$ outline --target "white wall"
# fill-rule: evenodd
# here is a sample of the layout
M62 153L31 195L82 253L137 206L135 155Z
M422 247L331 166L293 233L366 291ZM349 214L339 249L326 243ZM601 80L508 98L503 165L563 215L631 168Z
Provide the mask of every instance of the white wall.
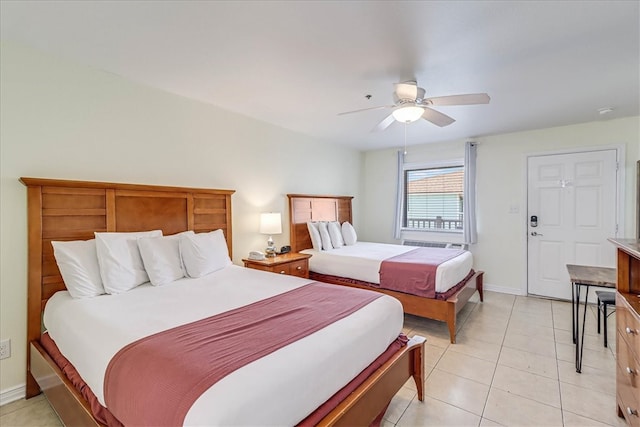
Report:
M640 116L614 120L600 121L582 124L478 138L477 181L478 244L472 246L476 268L485 271L486 288L519 294L526 289L526 155L567 149L609 146L623 146L626 151L624 209L625 223L619 237L635 237L636 162L640 157ZM364 154L362 178L366 185L361 192L363 199L360 203L362 221L358 229L359 239L395 243L393 236L393 221L395 213L396 181L396 149L368 152ZM450 143L428 144L409 147L405 162L422 162L464 158L464 141L455 141ZM457 236L440 234L430 236L427 240L454 241ZM519 213L509 213L511 206L518 207Z
M19 46L2 43L0 62L0 174L0 339L11 339L13 357L0 361L0 393L20 388L25 383L27 250L26 217L26 189L18 180L20 176L233 189L233 259L236 264L252 249L264 249L267 237L257 233L259 213L263 211L279 211L283 213L283 235L273 236L277 247L289 243L287 193L346 194L357 196L361 157L359 152L335 146L208 105L139 85L119 77L48 56ZM332 173L325 173L330 163Z

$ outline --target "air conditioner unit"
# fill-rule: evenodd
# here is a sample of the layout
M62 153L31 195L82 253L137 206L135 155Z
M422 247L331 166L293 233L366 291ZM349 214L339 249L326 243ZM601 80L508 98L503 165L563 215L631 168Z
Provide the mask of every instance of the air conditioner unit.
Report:
M437 242L422 241L410 240L403 240L401 245L408 246L425 247L440 248L467 249L467 245L462 243Z
M408 246L427 247L446 248L448 244L449 243L443 242L433 242L423 241L407 240L403 240L402 245Z

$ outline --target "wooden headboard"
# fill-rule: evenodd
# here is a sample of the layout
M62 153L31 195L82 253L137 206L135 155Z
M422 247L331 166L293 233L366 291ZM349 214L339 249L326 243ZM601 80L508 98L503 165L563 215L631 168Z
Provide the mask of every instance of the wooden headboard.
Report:
M307 222L312 221L338 221L341 223L345 221L352 223L352 196L300 195L302 194L288 194L289 204L290 236L291 246L293 252L298 252L302 250L312 248L312 244L307 227Z
M28 317L27 344L39 338L42 331L41 316L46 302L55 292L66 289L54 258L51 241L86 240L94 238L94 232L126 232L159 229L168 235L188 230L203 232L222 229L225 235L230 257L232 253L231 197L233 190L200 189L192 188L95 182L58 180L22 177L20 181L27 186L28 238ZM32 379L27 378L28 388Z

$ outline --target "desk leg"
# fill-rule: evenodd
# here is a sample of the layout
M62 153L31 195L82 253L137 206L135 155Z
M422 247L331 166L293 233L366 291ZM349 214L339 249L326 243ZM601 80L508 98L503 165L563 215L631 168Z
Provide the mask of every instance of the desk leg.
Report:
M571 304L572 308L572 333L573 343L576 344L577 335L576 330L576 304L575 293L576 285L573 283L571 284L572 296Z
M576 372L581 374L582 359L583 355L584 339L586 320L586 316L588 305L589 285L585 285L586 290L585 295L584 308L582 324L582 332L580 335L579 324L577 330L578 334L577 335L578 339L576 343ZM579 310L579 286L578 289L578 299L577 297L578 304L575 310Z
M579 363L579 346L580 344L578 339L579 329L579 309L580 293L581 287L576 283L574 283L575 291L575 296L574 313L573 328L575 348L575 360L576 372L580 372Z

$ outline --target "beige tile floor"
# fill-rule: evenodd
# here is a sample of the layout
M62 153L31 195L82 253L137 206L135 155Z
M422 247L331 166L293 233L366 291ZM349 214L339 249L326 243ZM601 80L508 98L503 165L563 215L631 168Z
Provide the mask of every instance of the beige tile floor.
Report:
M597 334L597 308L590 306L587 315L582 375L575 372L575 347L572 342L571 327L571 303L486 292L485 302L468 304L458 315L457 344L449 344L446 324L410 316L405 317L405 332L409 335L419 334L427 337L426 377L424 402L418 402L415 385L409 381L394 398L384 418L383 426L625 426L624 420L618 418L615 397L615 313L608 318L609 348L603 347L603 336Z
M471 302L458 315L458 336L456 344L450 345L446 324L410 316L405 319L405 334L418 334L427 337L425 395L424 403L417 400L415 384L408 382L394 398L384 417L382 426L608 426L624 426L625 422L617 417L615 398L615 338L615 314L609 318L610 346L604 349L602 336L596 333L596 308L588 307L582 375L575 372L574 349L571 339L571 304L564 302L486 292L485 303ZM57 426L62 425L42 395L28 401L21 400L0 407L0 426Z

